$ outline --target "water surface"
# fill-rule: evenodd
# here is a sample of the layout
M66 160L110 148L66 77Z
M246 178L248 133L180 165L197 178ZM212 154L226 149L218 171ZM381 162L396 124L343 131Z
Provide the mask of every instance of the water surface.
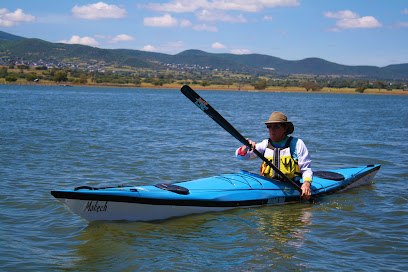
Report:
M78 186L146 185L161 182L175 182L245 170L257 172L261 161L242 162L234 159L234 151L241 144L199 110L177 90L22 86L0 85L0 180L2 187L0 199L0 271L36 270L40 271L256 271L406 271L408 267L408 192L408 96L391 96L309 93L275 93L219 91L197 91L246 137L259 141L268 136L262 121L268 120L271 111L283 111L295 125L294 135L303 139L311 154L315 171L380 163L382 167L372 185L325 197L317 205L299 204L235 210L190 216L159 222L103 222L89 223L69 211L50 195L52 189L71 189Z

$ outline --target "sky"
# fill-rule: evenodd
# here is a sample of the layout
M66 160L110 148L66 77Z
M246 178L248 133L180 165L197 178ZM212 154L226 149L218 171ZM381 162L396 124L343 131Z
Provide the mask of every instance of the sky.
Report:
M48 41L75 44L80 44L109 49L126 48L170 54L176 54L189 49L197 49L212 53L261 54L278 57L287 60L299 60L311 57L316 57L340 64L351 65L372 65L382 67L393 64L408 63L408 0L161 0L140 1L132 0L66 0L62 1L50 0L0 0L0 31L28 38L37 38Z

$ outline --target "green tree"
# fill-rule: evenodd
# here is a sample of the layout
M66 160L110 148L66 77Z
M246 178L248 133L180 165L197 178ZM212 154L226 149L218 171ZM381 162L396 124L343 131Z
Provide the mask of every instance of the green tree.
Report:
M240 80L237 84L238 90L242 90L241 89L244 85L245 84L241 81Z
M56 71L54 75L54 81L59 82L64 82L68 80L67 77L67 73L65 71L59 70L60 71Z
M335 83L334 86L334 87L339 88L349 88L351 84L349 80L346 80L344 79L340 81Z
M152 84L156 86L162 86L164 84L163 80L159 78L155 78L154 80L153 78Z
M136 85L140 85L141 83L141 79L140 78L136 78L130 81L130 82Z
M308 90L315 91L320 91L322 87L318 84L314 82L307 81L305 82L304 82L300 85L301 87L306 89L306 91L310 91Z
M26 75L26 80L29 82L31 82L38 78L37 74L35 73L30 73Z
M88 83L87 82L87 78L88 79L86 74L81 74L79 78L79 83L84 84Z
M359 93L363 93L365 91L366 87L367 86L361 86L355 89L355 91Z
M21 73L24 71L22 70L29 69L29 66L27 65L21 64L16 66L18 67L16 68L20 69Z
M355 82L355 84L354 84L356 88L366 87L363 89L367 89L369 85L369 81L367 80L365 81L361 80L357 80L359 81Z
M374 87L380 90L380 89L384 89L386 85L386 83L382 81L378 80L380 81L375 82Z
M10 69L14 69L15 63L16 61L14 59L10 59L9 63L9 67Z
M210 86L211 84L209 81L205 80L203 80L200 84L200 85L205 87L206 86Z
M147 76L149 77L145 77L145 79L143 81L146 83L153 83L154 79L154 78Z
M6 82L13 82L17 81L17 77L13 76L6 76L5 78Z
M256 90L262 90L267 88L267 82L264 78L264 80L259 81L252 84Z
M306 91L308 91L312 89L312 84L314 83L310 82L302 82L301 86L300 84L301 87L306 89Z
M402 82L394 82L392 85L394 89L403 89L403 85Z
M38 70L45 70L49 69L45 66L39 66L34 69Z
M8 71L7 67L3 66L0 68L0 78L4 78L8 75Z

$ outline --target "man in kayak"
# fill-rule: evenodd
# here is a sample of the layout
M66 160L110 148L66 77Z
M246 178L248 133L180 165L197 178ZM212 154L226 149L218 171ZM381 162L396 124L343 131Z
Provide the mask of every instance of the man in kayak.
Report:
M262 154L275 165L278 169L288 177L296 182L303 178L303 183L301 186L302 192L301 197L306 200L310 199L311 193L310 187L313 179L313 173L311 169L311 158L304 142L300 139L287 136L294 132L294 124L287 120L287 116L280 112L275 111L271 115L268 121L264 122L269 130L269 139L266 139L259 143L248 140L252 147L252 151L254 148ZM244 145L236 150L236 158L245 160L255 158L258 156L250 150ZM264 162L263 161L261 168L261 175L269 178L280 179L279 175Z

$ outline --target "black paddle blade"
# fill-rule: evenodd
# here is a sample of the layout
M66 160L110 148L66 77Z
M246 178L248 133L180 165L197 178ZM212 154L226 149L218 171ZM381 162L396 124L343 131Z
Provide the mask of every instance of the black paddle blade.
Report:
M199 108L222 127L243 144L251 148L251 147L248 141L226 120L209 104L192 89L188 85L184 85L181 89L181 92L195 104Z

